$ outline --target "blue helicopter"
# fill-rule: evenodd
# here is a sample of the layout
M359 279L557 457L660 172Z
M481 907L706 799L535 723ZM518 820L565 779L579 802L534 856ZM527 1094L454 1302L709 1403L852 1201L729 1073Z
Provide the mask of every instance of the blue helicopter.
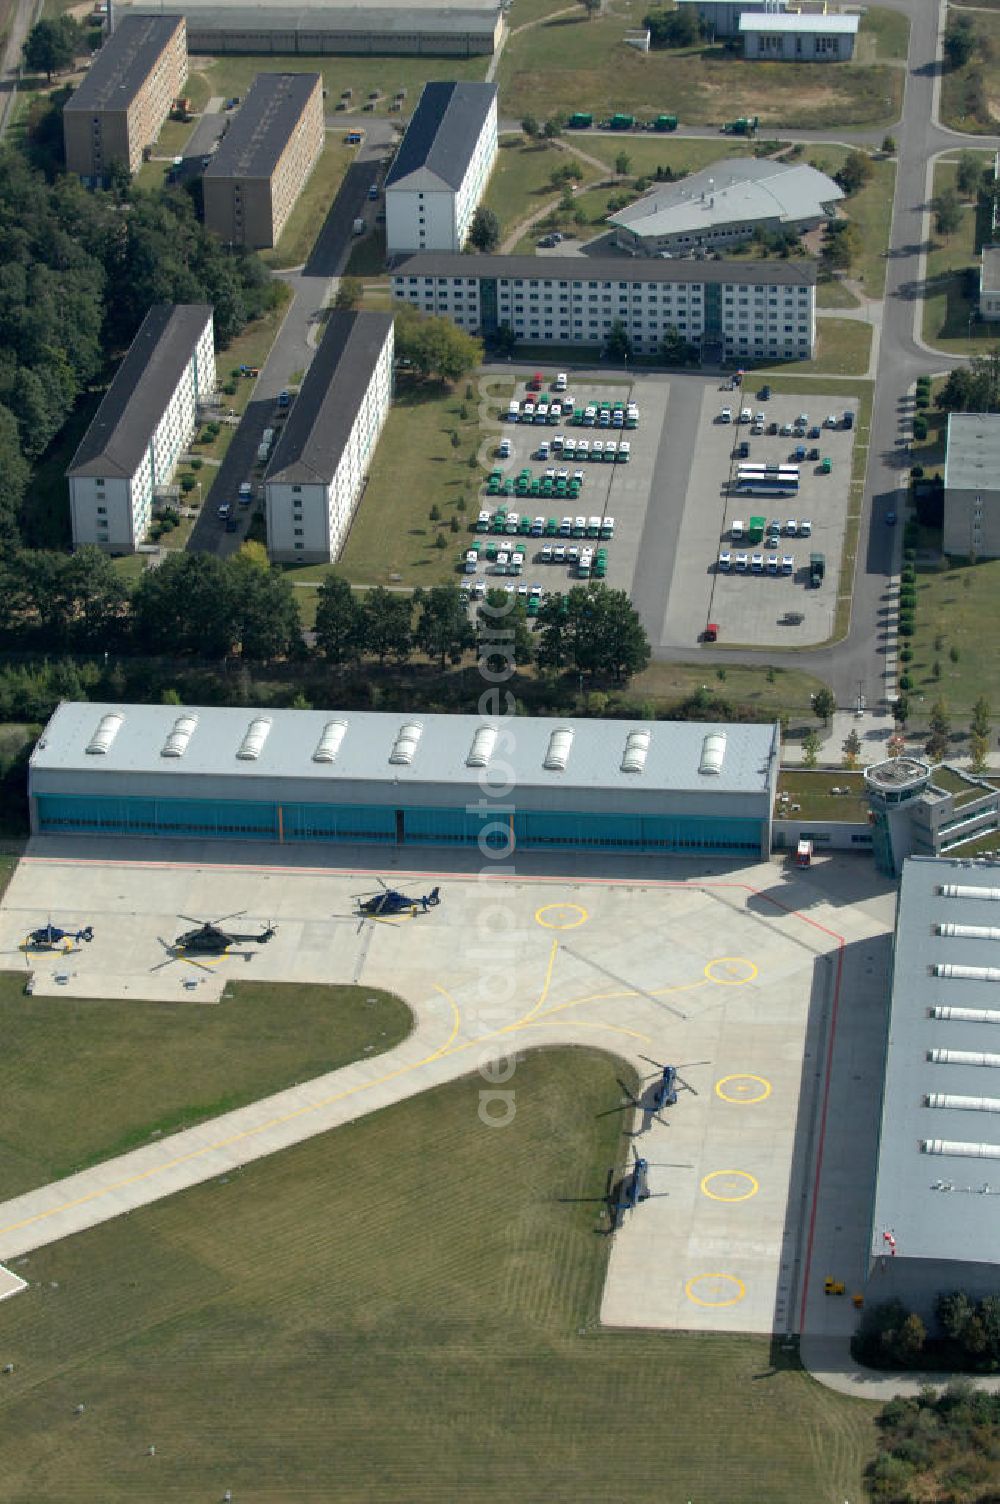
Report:
M647 1200L665 1196L670 1193L650 1191L648 1172L653 1163L636 1153L634 1146L630 1146L632 1160L616 1183L615 1167L609 1168L604 1196L595 1197L564 1197L559 1200L576 1202L599 1203L604 1206L609 1219L608 1232L613 1233L620 1228L627 1212L636 1210L639 1205ZM652 1167L665 1168L691 1168L690 1164L666 1164L658 1163Z
M603 1116L631 1107L643 1115L643 1129L648 1128L652 1120L664 1123L660 1115L663 1110L677 1104L679 1093L682 1089L698 1095L697 1090L680 1075L681 1067L656 1061L643 1055L639 1057L657 1067L656 1071L643 1078L643 1082L653 1081L654 1085L643 1088L639 1095L634 1094L622 1079L618 1077L618 1084L625 1099ZM700 1065L709 1062L694 1062Z
M50 918L45 925L30 931L26 939L24 948L38 950L54 950L58 948L83 942L88 944L94 937L93 927L89 925L75 931L54 925Z
M427 914L428 910L441 904L440 887L434 887L430 893L416 897L408 896L398 890L391 889L380 879L376 879L382 889L380 893L355 895L358 916L377 919L403 915L415 916L419 913Z

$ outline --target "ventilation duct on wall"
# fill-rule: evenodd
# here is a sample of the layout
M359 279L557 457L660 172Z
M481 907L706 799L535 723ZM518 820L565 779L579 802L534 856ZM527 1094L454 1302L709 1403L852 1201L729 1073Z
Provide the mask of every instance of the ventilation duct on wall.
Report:
M106 755L118 732L125 719L124 714L117 712L113 712L105 715L101 718L86 748L86 754L91 755Z
M198 723L198 715L186 714L177 718L161 749L161 756L167 758L179 758L183 756Z
M312 755L312 760L318 763L329 764L335 760L349 724L344 720L337 719L326 723L318 743Z

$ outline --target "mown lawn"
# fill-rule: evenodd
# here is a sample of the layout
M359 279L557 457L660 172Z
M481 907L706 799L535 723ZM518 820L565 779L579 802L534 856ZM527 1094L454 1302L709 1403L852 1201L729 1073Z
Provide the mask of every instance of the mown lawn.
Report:
M970 710L979 696L984 694L996 711L1000 710L1000 660L995 650L996 628L1000 630L1000 560L983 561L970 565L960 564L939 572L917 572L916 633L910 641L914 657L905 667L913 681L910 699L912 721L923 724L932 702L942 697L951 709L955 731L966 729Z
M872 176L860 191L840 202L839 209L859 230L862 242L862 254L849 272L851 279L861 282L867 295L872 298L881 298L884 294L891 207L895 186L895 162L889 159L871 158ZM849 152L849 148L828 144L808 148L802 159L833 177L840 169Z
M600 1330L596 1320L609 1249L593 1204L566 1199L602 1195L607 1169L621 1152L619 1063L590 1049L531 1052L515 1066L515 1119L501 1131L482 1125L478 1075L437 1089L210 1183L36 1252L22 1269L32 1286L2 1307L3 1355L15 1365L0 1390L0 1456L6 1504L36 1504L40 1500L118 1501L271 1500L292 1504L552 1501L723 1501L727 1504L837 1504L862 1497L862 1468L874 1449L873 1406L821 1389L765 1338Z
M720 137L716 140L678 138L667 134L609 136L605 134L595 135L585 132L567 132L564 138L569 145L577 144L590 155L601 159L613 173L617 156L624 151L629 157L629 173L634 177L654 177L657 167L670 168L675 175L700 171L718 160L748 156L752 150L748 144L738 139Z
M469 522L475 518L491 443L496 443L496 432L483 430L480 423L480 381L475 377L451 390L432 383L401 380L373 462L369 481L337 570L353 582L369 585L393 583L412 585L458 581L457 565L460 549L467 546ZM487 405L491 419L501 399L513 392L513 379L490 383L496 397ZM458 519L459 532L449 530L452 516ZM435 505L441 516L434 521L429 514ZM472 396L464 395L471 384Z
M24 974L0 973L0 1019L5 1048L0 1053L0 1094L6 1105L0 1137L0 1199L7 1198L149 1141L155 1130L171 1133L292 1084L334 1070L364 1055L369 1045L377 1052L396 1046L411 1030L411 1013L400 999L372 988L232 983L225 1001L217 1005L78 1000L24 995Z
M489 61L485 55L470 58L422 56L246 56L225 55L214 59L192 57L191 68L199 72L213 95L243 97L257 72L319 72L327 93L325 108L328 116L340 115L344 128L364 125L369 92L379 90L373 113L388 115L396 91L406 89L401 118L408 119L416 106L423 84L432 80L483 80ZM343 90L352 89L353 95L346 110L337 112Z
M551 201L560 199L561 189L551 186L550 177L554 170L569 166L579 171L581 182L592 181L597 175L595 169L572 154L548 143L532 143L519 136L501 138L497 161L483 203L495 212L500 222L502 239L509 235L520 222Z
M644 116L672 111L686 124L718 125L736 115L757 114L768 127L880 124L898 117L904 71L891 65L842 64L819 71L811 64L745 62L716 46L681 51L663 50L644 55L624 43L625 31L639 26L648 6L637 0L620 0L603 17L588 22L581 6L579 16L556 17L509 40L498 69L501 113L517 120L530 113L542 118L559 111L587 110L606 117L618 109Z
M855 55L861 61L906 61L909 39L909 18L902 13L879 6L871 6L863 13L857 41Z
M861 320L820 316L817 320L816 352L812 360L802 361L776 362L772 365L755 366L756 371L774 370L818 373L850 376L867 374L871 350L871 326Z
M863 774L844 771L839 767L833 770L812 770L791 767L780 770L777 792L789 794L789 804L795 803L801 806L799 813L803 819L856 821L866 821L868 813ZM829 742L822 750L821 755L840 756L840 747ZM834 788L849 788L850 794L838 795L830 792Z
M972 268L977 275L980 248L992 240L989 211L971 200L964 203L961 225L952 235L942 235L931 218L932 244L926 260L926 287L923 305L923 336L926 341L950 353L965 356L984 352L996 345L996 333L978 319L978 296L969 297L965 274ZM933 191L935 195L955 185L956 167L954 157L937 161L934 168ZM992 163L992 153L975 152L985 167Z

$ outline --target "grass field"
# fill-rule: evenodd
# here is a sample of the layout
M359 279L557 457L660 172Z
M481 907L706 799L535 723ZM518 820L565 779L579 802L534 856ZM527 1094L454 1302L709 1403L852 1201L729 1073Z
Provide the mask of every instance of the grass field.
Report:
M696 664L656 662L629 683L630 699L660 701L664 707L696 693L703 686L737 706L750 706L761 714L776 718L782 715L810 717L810 697L821 687L822 681L804 671L727 664L718 670L712 666L710 658L707 654L705 660Z
M212 59L196 57L191 60L192 71L198 70L210 95L243 97L257 72L301 72L304 68L321 74L327 94L325 105L327 116L337 116L338 127L364 127L369 91L379 90L374 113L386 115L398 89L407 90L401 118L408 118L415 108L423 84L431 79L483 80L488 64L488 57L352 56L279 56L227 55ZM336 111L344 89L354 90L349 110Z
M906 61L909 39L909 20L904 14L882 7L872 5L863 15L858 37L856 53L863 61Z
M1000 14L979 13L971 16L978 43L968 64L960 69L947 68L943 71L940 103L940 124L970 134L995 134L1000 113Z
M521 137L501 137L497 161L488 185L484 203L496 213L500 222L502 239L510 234L517 224L551 201L558 200L561 190L552 186L549 180L553 170L569 165L580 168L580 182L592 181L598 175L593 167L559 148L547 143L529 143Z
M862 241L862 254L850 271L850 279L860 281L867 295L872 298L881 298L884 294L889 231L889 212L895 189L895 162L882 158L871 158L873 173L867 184L857 193L841 202L840 209L858 228ZM808 150L803 159L832 176L840 169L848 154L848 148L825 144Z
M37 1500L163 1501L232 1498L297 1504L541 1500L569 1504L591 1501L725 1500L725 1504L837 1504L861 1497L861 1469L873 1447L872 1407L821 1389L764 1339L599 1331L595 1324L609 1244L594 1233L597 1208L560 1198L602 1194L606 1169L619 1147L620 1117L600 1114L620 1099L617 1062L585 1049L527 1055L512 1078L517 1116L503 1131L487 1130L478 1119L479 1077L440 1088L209 1184L34 1253L25 1269L32 1287L2 1307L3 1352L16 1366L1 1390L0 1460L6 1504L37 1504Z
M850 376L863 376L867 373L871 351L871 325L856 319L840 319L833 317L818 317L817 322L817 337L814 357L808 361L775 362L771 365L755 365L755 371L776 370L788 370Z
M510 39L499 64L500 104L503 115L518 119L529 113L539 116L582 109L604 116L620 109L649 117L666 110L677 114L683 123L717 125L734 116L756 113L767 126L821 127L878 124L898 118L903 71L892 65L841 64L818 77L814 65L751 63L725 54L721 47L642 54L622 42L626 31L639 25L648 7L637 0L620 0L598 20L588 21L583 14L556 18Z
M984 694L996 711L1000 709L1000 667L994 647L996 636L994 628L1000 629L1000 561L982 561L973 565L961 565L939 572L917 572L916 632L910 643L915 657L904 667L914 681L910 696L912 721L922 723L933 701L943 697L952 712L955 730L962 730L962 722L979 696ZM939 676L935 676L934 665L938 664ZM952 662L952 649L959 660Z
M970 201L964 208L961 225L953 235L941 235L932 222L933 242L926 261L927 284L923 306L923 338L940 349L963 356L984 352L996 345L996 337L978 318L978 300L967 295L963 274L971 267L978 267L978 256L982 245L992 240L989 213ZM938 161L934 166L933 194L955 186L956 167L953 158ZM976 152L985 166L992 161L992 153Z
M564 138L568 145L577 144L590 155L601 160L613 172L616 158L623 150L630 159L629 173L634 177L654 176L657 166L670 167L675 174L696 172L721 159L748 156L752 150L748 144L737 139L721 137L717 140L677 138L668 135L614 136L567 132Z
M396 582L409 585L457 582L456 565L460 548L467 546L469 520L475 520L484 471L478 457L484 436L479 423L478 386L473 378L473 397L464 397L464 382L453 391L427 383L401 381L372 465L370 479L337 570L351 581L370 585ZM497 383L498 398L513 391L512 382ZM428 515L433 504L440 508L440 521L432 521ZM452 515L458 516L460 531L452 534L449 526ZM464 498L466 511L459 514L455 503ZM446 539L444 548L435 546L439 535ZM294 569L295 578L305 577Z
M399 1043L411 1029L411 1012L400 999L371 988L233 983L220 1005L85 1001L24 995L24 976L0 972L0 1017L5 1046L0 1058L0 1095L6 1104L0 1143L0 1200L148 1142L153 1133L186 1127L297 1082L332 1071L361 1057L370 1044L378 1053Z
M324 150L290 215L277 246L273 250L260 253L266 264L276 268L288 268L300 266L305 262L320 231L347 170L357 155L357 150L343 144L342 131L327 132Z

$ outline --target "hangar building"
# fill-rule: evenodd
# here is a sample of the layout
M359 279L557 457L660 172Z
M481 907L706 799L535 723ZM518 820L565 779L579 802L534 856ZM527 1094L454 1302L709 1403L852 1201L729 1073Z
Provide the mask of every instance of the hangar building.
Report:
M778 725L522 718L493 721L473 715L431 715L65 703L56 709L30 758L29 789L32 832L167 837L461 846L500 850L546 848L767 858L780 743Z
M899 892L877 1175L871 1235L871 1299L901 1299L908 1307L930 1315L937 1294L962 1289L977 1297L996 1293L1000 1183L1000 1012L994 999L1000 971L1000 864L916 856L904 862Z

